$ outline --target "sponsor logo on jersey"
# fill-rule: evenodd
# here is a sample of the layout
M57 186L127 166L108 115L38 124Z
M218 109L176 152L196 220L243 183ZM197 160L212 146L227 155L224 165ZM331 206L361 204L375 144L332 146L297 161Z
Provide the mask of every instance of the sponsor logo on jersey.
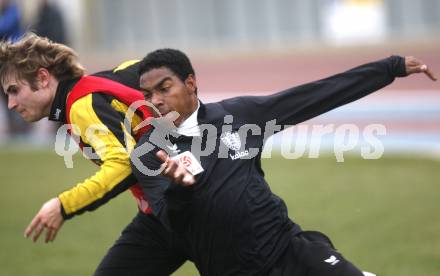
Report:
M229 148L235 151L238 151L241 147L241 141L238 133L236 132L230 133L232 132L226 132L221 135L221 141Z
M338 262L339 264L339 260L333 255L332 255L327 259L323 261L332 265L332 266L337 264Z
M180 152L180 148L179 150L176 144L171 145L173 146L167 145L167 148L170 150L175 154L178 154Z
M233 161L234 160L242 158L249 155L249 150L239 151L241 147L241 142L239 134L236 132L224 132L220 137L221 141L229 148L234 151L235 151L235 154L229 154L229 155Z

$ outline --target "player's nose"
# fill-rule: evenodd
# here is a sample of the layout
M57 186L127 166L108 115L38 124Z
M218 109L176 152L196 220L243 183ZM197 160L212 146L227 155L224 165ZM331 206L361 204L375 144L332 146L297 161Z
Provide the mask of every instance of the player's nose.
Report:
M13 98L14 97L8 96L8 109L11 110L15 109L17 107L17 103L15 99Z
M151 103L155 106L159 106L163 104L163 95L162 97L161 93L152 93L151 99Z

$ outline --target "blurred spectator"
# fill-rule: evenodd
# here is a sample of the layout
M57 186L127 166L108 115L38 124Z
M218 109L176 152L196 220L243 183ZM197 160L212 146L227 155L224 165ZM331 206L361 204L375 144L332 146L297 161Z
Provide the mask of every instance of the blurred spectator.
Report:
M15 1L5 0L0 0L0 40L8 40L15 41L23 35L23 31L21 27L21 14L19 9ZM18 134L24 134L28 132L30 127L16 112L6 112L6 118L8 122L8 130L11 135L14 136ZM7 109L7 98L4 93L0 93L1 95L1 102L5 109Z
M35 33L40 36L48 38L54 42L65 44L67 43L64 20L63 16L59 8L48 0L41 0L37 17L36 23L34 27Z
M1 40L9 39L10 40L17 40L23 33L21 26L21 15L19 11L17 4L13 1L5 0L0 0L0 36Z

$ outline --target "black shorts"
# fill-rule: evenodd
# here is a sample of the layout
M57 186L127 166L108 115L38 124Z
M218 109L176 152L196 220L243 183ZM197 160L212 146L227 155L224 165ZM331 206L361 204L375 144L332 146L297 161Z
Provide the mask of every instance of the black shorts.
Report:
M329 238L320 232L310 231L304 231L291 237L289 246L270 272L269 276L363 276L362 272L340 254L334 247Z
M103 259L95 272L94 276L119 276L126 275L135 276L140 275L166 276L170 275L189 259L188 255L184 248L188 248L178 236L166 230L156 217L139 212L133 220L123 231L120 237L110 249Z

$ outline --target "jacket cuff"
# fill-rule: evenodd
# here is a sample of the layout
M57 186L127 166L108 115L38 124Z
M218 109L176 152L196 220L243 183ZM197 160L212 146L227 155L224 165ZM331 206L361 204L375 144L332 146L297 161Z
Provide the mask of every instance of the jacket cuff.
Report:
M390 57L391 61L392 71L394 76L397 77L404 77L408 75L406 71L405 58L401 56L394 55Z
M59 199L61 203L61 214L64 220L67 220L73 217L75 215L71 214L67 214L64 208L63 203L60 196L58 196Z

